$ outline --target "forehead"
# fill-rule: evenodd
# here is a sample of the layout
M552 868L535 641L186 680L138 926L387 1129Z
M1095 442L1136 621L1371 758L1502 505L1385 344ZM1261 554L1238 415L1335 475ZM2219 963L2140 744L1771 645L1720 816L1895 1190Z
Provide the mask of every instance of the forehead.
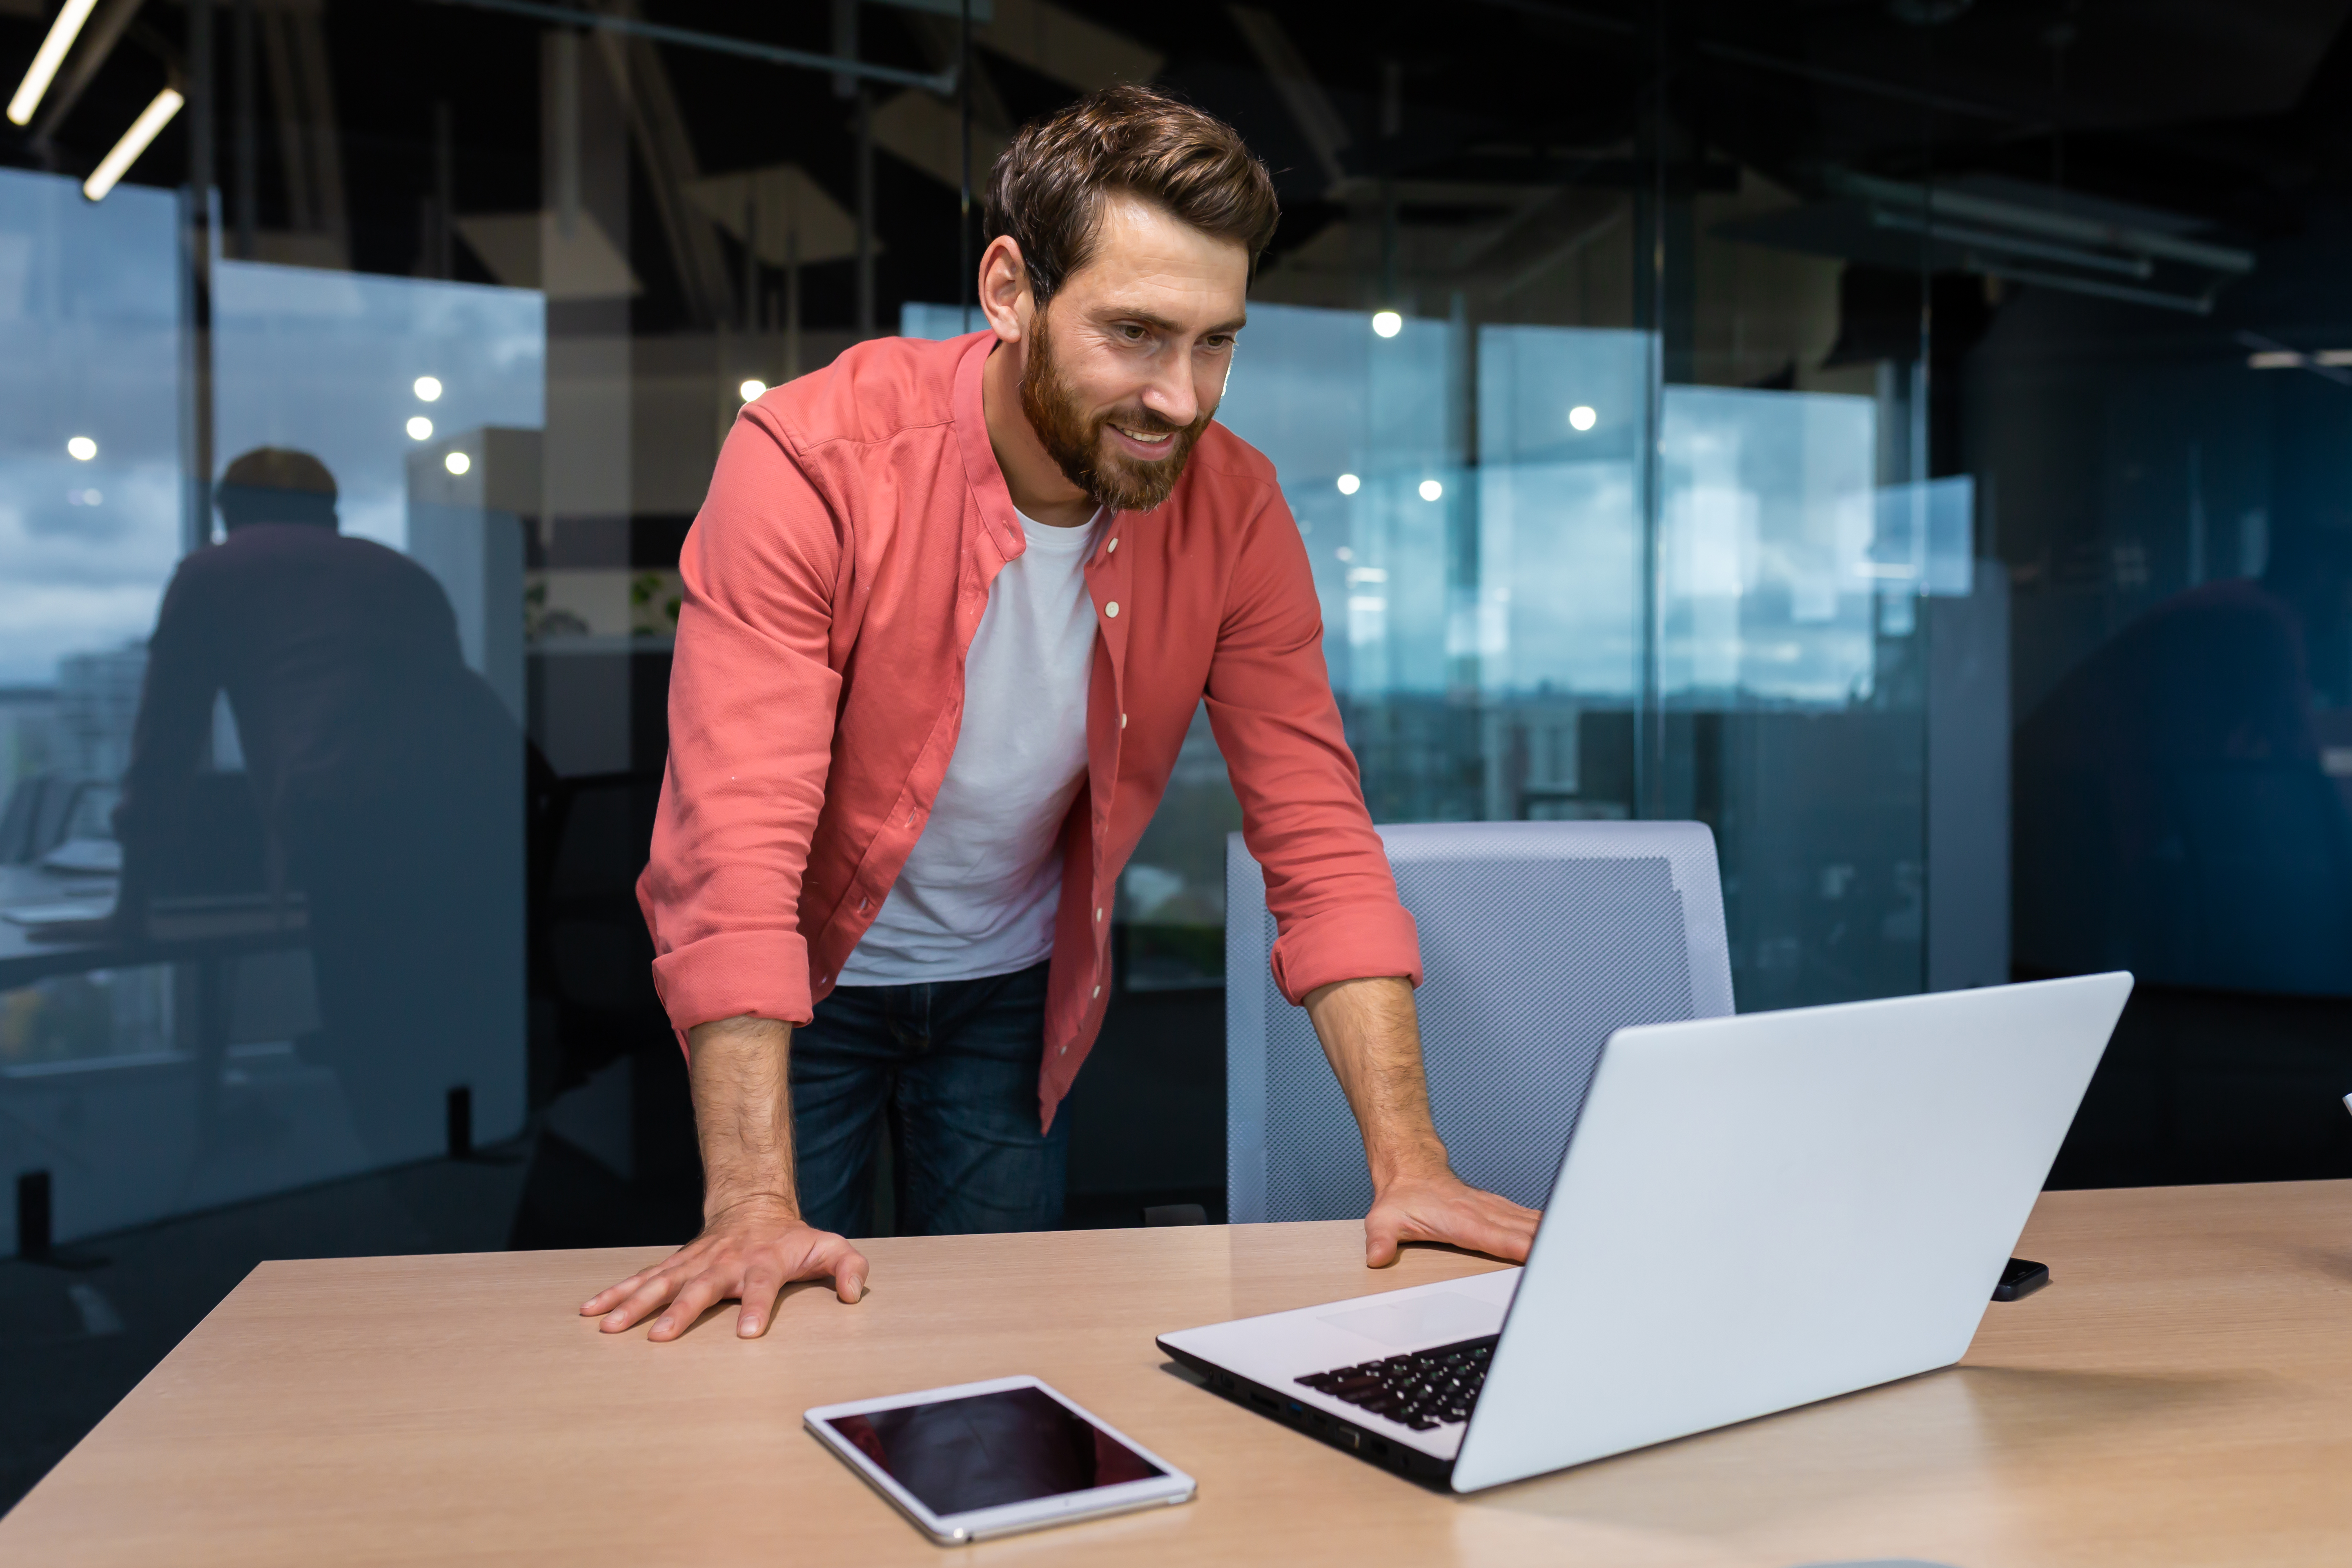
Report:
M1216 321L1238 314L1244 307L1248 276L1248 255L1241 243L1214 236L1183 222L1156 205L1124 193L1107 195L1091 253L1086 264L1066 280L1059 293L1089 310L1129 304L1165 314L1174 309Z

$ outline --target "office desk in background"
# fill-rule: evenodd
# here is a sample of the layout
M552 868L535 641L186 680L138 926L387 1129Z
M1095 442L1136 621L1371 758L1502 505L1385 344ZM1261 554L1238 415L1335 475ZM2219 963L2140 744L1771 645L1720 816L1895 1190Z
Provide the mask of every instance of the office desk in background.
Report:
M873 1292L849 1309L821 1287L798 1289L764 1342L740 1343L723 1310L674 1345L599 1334L575 1304L656 1251L506 1254L264 1264L0 1524L0 1560L38 1564L507 1563L949 1563L800 1429L801 1410L828 1401L1022 1372L1038 1373L1198 1477L1192 1505L957 1550L987 1563L1594 1563L1728 1568L1904 1557L1961 1565L2342 1564L2352 1552L2352 1183L2048 1194L2020 1249L2053 1265L2054 1288L1990 1312L1963 1367L1462 1500L1431 1493L1211 1395L1164 1369L1153 1331L1478 1271L1489 1263L1422 1249L1383 1274L1364 1271L1353 1222L872 1241Z

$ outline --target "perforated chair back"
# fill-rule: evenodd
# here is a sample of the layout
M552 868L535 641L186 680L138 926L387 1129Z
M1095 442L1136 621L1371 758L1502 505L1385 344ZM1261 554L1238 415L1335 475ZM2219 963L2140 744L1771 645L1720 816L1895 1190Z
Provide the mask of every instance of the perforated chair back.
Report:
M1416 997L1433 1114L1456 1171L1465 1181L1534 1206L1543 1205L1604 1042L1621 1026L1730 1015L1734 1000L1713 836L1698 822L1402 824L1381 828L1403 902L1416 921L1426 978ZM1227 853L1228 1205L1234 1223L1361 1217L1372 1197L1360 1132L1305 1013L1276 991L1268 965L1276 933L1260 870L1234 833Z

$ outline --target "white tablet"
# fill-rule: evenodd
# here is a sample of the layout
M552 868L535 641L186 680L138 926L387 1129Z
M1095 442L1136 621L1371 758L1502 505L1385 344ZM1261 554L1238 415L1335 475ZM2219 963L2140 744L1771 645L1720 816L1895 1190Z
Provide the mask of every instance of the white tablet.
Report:
M806 1427L936 1542L950 1544L1154 1506L1186 1502L1194 1495L1195 1481L1032 1376L1015 1376L810 1409L804 1415Z

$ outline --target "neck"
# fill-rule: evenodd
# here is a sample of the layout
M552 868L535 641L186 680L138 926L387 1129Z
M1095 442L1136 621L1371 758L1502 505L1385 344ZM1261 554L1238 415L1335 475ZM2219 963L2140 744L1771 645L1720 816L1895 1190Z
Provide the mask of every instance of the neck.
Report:
M1020 390L1026 350L1022 346L1000 342L984 363L982 390L984 419L992 449L1014 507L1024 516L1047 526L1076 528L1089 522L1097 510L1095 501L1066 477L1040 440L1023 409Z

